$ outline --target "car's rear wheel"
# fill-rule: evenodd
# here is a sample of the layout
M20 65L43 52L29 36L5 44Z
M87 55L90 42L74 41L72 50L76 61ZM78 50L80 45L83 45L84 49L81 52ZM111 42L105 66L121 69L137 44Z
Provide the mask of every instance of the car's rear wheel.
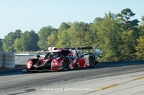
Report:
M97 61L95 61L95 65L98 65L100 63Z
M89 61L90 67L94 67L95 65L95 56L93 54L89 54Z

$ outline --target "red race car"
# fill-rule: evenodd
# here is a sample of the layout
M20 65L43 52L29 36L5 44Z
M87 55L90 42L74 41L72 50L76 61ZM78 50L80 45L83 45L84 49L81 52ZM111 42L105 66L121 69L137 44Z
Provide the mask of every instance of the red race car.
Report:
M92 47L82 47L80 48L56 48L52 50L49 50L45 56L44 58L40 58L40 55L37 55L37 58L33 58L28 60L26 63L27 68L22 71L26 71L29 72L40 71L55 71L62 70L66 71L71 69L82 68L93 67L98 64L98 58L101 53L102 52L97 50L93 52L91 51L93 51Z

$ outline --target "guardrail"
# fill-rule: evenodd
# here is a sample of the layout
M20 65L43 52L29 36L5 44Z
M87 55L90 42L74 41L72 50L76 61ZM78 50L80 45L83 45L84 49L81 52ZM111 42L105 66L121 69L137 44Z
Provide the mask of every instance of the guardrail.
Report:
M11 52L0 52L0 67L5 68L14 68L15 66L15 53Z
M22 54L18 53L20 54L16 54L13 52L0 52L0 67L3 68L15 68L16 63L15 60L15 56L36 56L36 54L26 54L24 53L25 54L20 53Z
M15 66L15 56L35 56L38 54L28 54L30 53L24 54L26 53L22 54L23 53L19 54L21 53L17 54L16 54L12 52L0 52L0 67L5 68L14 68ZM110 65L117 66L129 65L134 64L141 63L139 64L144 64L144 60L136 60L134 61L126 61L112 62L100 62L99 66L105 66L105 67ZM45 55L41 55L42 57Z
M15 56L36 56L36 54L15 54Z

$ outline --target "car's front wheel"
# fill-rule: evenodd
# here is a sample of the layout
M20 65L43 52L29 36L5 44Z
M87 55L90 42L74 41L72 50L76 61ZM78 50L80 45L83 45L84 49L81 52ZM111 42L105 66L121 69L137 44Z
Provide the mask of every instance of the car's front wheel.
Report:
M68 60L64 60L63 63L63 69L64 71L68 71L70 68L69 69L69 64Z

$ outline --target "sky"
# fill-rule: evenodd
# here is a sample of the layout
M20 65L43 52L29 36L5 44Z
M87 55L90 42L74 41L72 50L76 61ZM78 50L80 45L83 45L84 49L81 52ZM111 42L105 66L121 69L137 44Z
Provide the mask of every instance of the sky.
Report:
M128 8L130 8L136 15L132 18L134 19L138 19L140 22L143 15L144 17L144 0L0 0L0 37L2 40L6 36L11 32L15 32L18 28L19 29L23 32L33 30L37 33L42 27L51 26L55 28L59 28L60 24L63 22L73 22L77 21L79 22L92 23L96 17L104 17L106 13L110 13L108 12L115 13L115 14L120 13L123 9Z

